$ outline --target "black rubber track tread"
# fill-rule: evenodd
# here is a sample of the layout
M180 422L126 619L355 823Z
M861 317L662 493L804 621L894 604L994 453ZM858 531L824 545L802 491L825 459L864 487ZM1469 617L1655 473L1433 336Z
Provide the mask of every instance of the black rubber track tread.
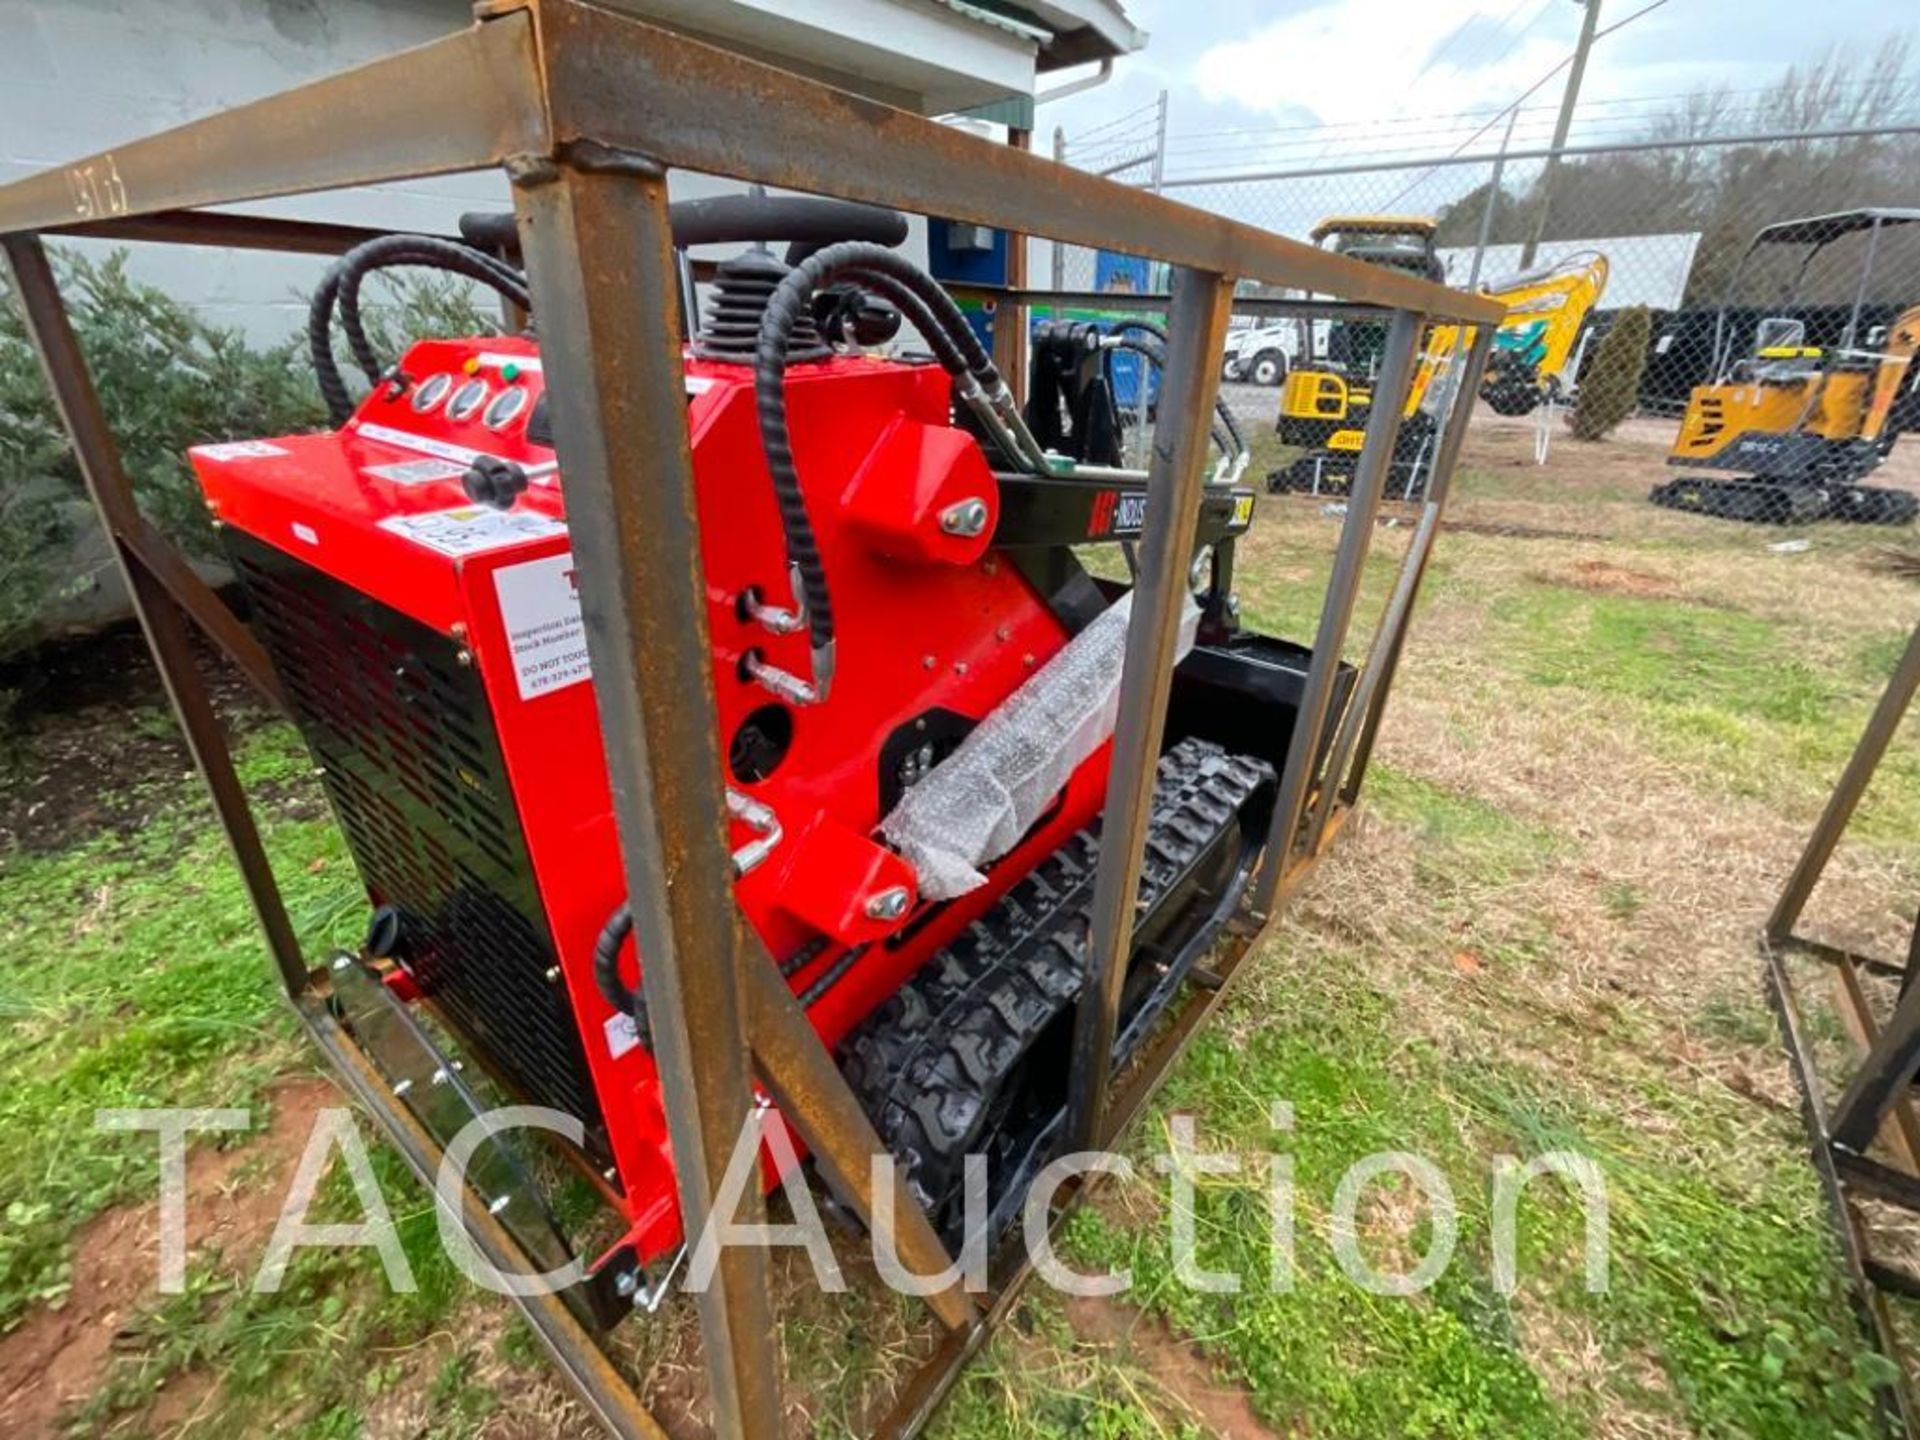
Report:
M1073 1005L1082 987L1099 842L1097 821L1054 851L858 1026L840 1046L840 1066L890 1149L902 1162L913 1193L952 1242L965 1155L981 1148L980 1127L999 1088L1049 1026ZM1250 796L1274 777L1270 765L1190 738L1160 758L1136 912L1144 916L1235 818Z

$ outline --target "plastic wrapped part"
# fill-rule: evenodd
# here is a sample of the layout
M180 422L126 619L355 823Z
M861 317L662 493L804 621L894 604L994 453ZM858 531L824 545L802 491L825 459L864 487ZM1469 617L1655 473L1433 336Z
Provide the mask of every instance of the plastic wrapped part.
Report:
M1132 595L1131 591L1098 616L967 736L953 753L908 790L881 825L882 836L916 868L921 897L932 900L952 899L986 883L978 867L1011 851L1079 766L1109 739L1115 729ZM1177 654L1183 658L1194 644L1200 613L1191 596L1185 598Z

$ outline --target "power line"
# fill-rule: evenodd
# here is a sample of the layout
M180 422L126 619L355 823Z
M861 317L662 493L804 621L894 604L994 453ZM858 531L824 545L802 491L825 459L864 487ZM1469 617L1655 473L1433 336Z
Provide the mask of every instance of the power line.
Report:
M1465 125L1455 125L1419 133L1356 134L1252 145L1169 146L1169 165L1184 173L1225 153L1266 164L1323 153L1336 144L1342 156L1366 160L1389 154L1407 157L1409 164L1418 163L1430 148L1451 147L1465 134L1470 140L1476 132ZM1628 113L1575 118L1574 136L1589 141L1611 136L1627 139L1638 138L1651 126L1664 119L1684 119L1670 110L1644 108ZM1763 127L1772 112L1768 104L1722 107L1713 116L1714 128L1697 136L1704 141L1723 131ZM1542 117L1515 125L1514 138L1522 144L1545 140L1554 127ZM1897 120L1908 112L1902 108L1882 117ZM1920 94L1920 79L1916 79L1914 93Z
M1470 13L1430 55L1414 77L1415 82L1425 76L1438 62L1441 57L1478 17ZM1503 33L1514 17L1522 9L1534 0L1516 0L1516 4L1500 19L1495 28L1495 37ZM1550 4L1552 0L1541 0L1543 13L1546 4Z
M1636 20L1666 4L1669 0L1653 0L1648 4L1626 18L1594 33L1591 43L1596 43ZM1557 74L1572 64L1579 52L1568 55L1519 96L1508 108L1515 107L1535 93ZM1455 150L1449 158L1457 157L1507 113L1503 110ZM1389 202L1388 209L1426 180L1427 175L1423 172Z
M1079 135L1069 138L1082 142L1090 138L1129 121L1136 121L1143 116L1151 117L1157 114L1159 102L1157 98L1146 105L1090 127Z

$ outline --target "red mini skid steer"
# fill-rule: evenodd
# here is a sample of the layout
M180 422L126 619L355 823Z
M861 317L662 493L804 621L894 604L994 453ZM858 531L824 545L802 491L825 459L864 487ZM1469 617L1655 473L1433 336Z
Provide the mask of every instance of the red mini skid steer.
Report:
M1044 451L951 298L899 253L901 216L841 202L749 196L675 206L677 242L750 245L720 266L686 352L685 383L738 900L949 1242L962 1239L961 1157L988 1156L992 1228L1004 1226L1061 1131L1127 606L1123 589L1082 569L1074 550L1139 537L1146 477L1075 451L1071 424ZM191 459L365 884L372 914L363 951L334 962L332 1003L395 1088L442 1142L498 1096L550 1107L579 1122L578 1162L618 1219L617 1236L586 1243L556 1220L554 1167L502 1142L486 1148L471 1177L534 1258L585 1260L575 1308L606 1324L661 1285L684 1241L647 1019L644 957L634 951L537 338L526 334L415 343L397 358L373 355L360 319L361 280L385 265L437 266L489 286L538 323L503 217L470 217L466 243L392 235L342 257L315 297L309 338L335 429L198 447ZM1188 634L1168 717L1114 1062L1136 1048L1231 913L1259 853L1310 654L1239 627L1230 590L1234 541L1253 517L1229 426L1202 510ZM372 388L354 404L332 349L337 326Z

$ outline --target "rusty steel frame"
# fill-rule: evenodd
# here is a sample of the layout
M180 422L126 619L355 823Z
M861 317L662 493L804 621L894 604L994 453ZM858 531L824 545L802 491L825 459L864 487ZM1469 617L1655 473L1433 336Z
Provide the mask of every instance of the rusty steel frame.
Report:
M1920 1412L1904 1347L1888 1308L1888 1293L1920 1299L1920 1274L1877 1258L1868 1225L1856 1202L1864 1197L1920 1213L1920 1118L1911 1093L1920 1058L1920 913L1905 958L1895 961L1857 954L1797 933L1808 902L1920 690L1920 623L1916 627L1765 925L1760 943L1768 990L1800 1097L1809 1145L1865 1335L1895 1366L1897 1376L1879 1392L1882 1415L1892 1433L1920 1436ZM1800 999L1787 961L1796 956L1819 961L1833 974L1833 1002L1854 1046L1858 1064L1837 1101L1830 1101L1807 1039ZM1874 1013L1861 972L1900 979L1900 997L1884 1025ZM1868 1152L1879 1143L1893 1163L1874 1159Z
M270 664L245 626L139 513L40 239L49 234L333 254L382 232L202 208L436 174L501 167L509 177L543 338L579 566L588 646L658 1053L686 1232L700 1233L739 1129L759 1112L756 1084L798 1131L838 1191L871 1226L876 1207L868 1161L883 1151L871 1124L732 901L676 317L679 294L665 200L668 168L688 168L1171 261L1173 337L1150 470L1149 518L1123 672L1086 1002L1075 1031L1074 1135L1106 1145L1136 1118L1344 820L1359 790L1497 320L1498 304L1332 254L1003 147L670 34L583 0L483 0L473 27L445 39L0 187L0 248L84 478L293 1007L346 1083L423 1180L435 1173L441 1152L328 1008L329 976L303 957L190 641L197 626L273 704L285 706ZM1220 343L1239 277L1327 297L1294 302L1303 312L1392 315L1392 337L1342 536L1255 900L1234 919L1199 983L1122 1076L1086 1059L1109 1052L1199 498ZM1447 411L1426 507L1323 775L1314 764L1424 324L1471 325L1476 334ZM725 1437L780 1434L779 1368L764 1254L732 1246L698 1300L716 1423ZM876 1433L912 1436L1022 1289L1030 1268L1004 1255L990 1296L949 1288L925 1297L945 1335ZM663 1434L627 1381L557 1297L515 1298L592 1413L622 1438ZM949 1261L929 1222L896 1178L894 1241L908 1271L937 1274ZM530 1269L516 1243L469 1191L457 1221L503 1271ZM1002 318L1023 333L1030 295L1015 276L998 294ZM763 1201L750 1193L737 1220L753 1221Z

